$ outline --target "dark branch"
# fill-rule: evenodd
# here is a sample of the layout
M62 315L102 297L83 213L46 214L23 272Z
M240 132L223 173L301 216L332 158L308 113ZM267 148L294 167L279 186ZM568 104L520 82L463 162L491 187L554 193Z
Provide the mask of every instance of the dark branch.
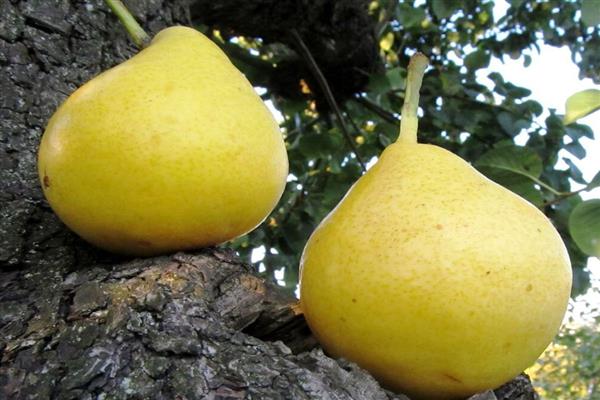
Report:
M354 101L355 101L371 111L385 120L395 125L399 123L400 119L396 115L380 106L367 98L359 95L354 97Z
M343 115L325 78L310 51L298 33L296 29L291 29L291 33L295 40L303 56L309 65L323 92L329 105L336 115L338 122L346 140L361 167L362 171L366 172L366 167L361 158L344 121Z

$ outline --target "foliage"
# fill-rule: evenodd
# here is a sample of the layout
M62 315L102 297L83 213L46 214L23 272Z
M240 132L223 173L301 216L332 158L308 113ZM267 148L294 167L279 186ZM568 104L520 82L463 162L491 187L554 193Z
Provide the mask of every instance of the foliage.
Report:
M265 246L265 258L256 262L268 277L281 271L280 282L293 291L298 281L298 263L304 245L309 235L362 173L360 160L372 161L398 136L398 125L409 55L418 50L429 56L432 64L424 80L421 99L420 141L439 145L470 161L486 175L523 196L541 209L554 223L567 245L575 273L574 293L582 293L590 284L584 268L588 257L573 241L569 228L569 216L582 200L578 193L596 186L597 182L586 182L573 162L563 157L567 153L579 159L586 158L586 152L579 140L594 137L590 127L575 123L565 126L556 111L551 109L542 124L537 122L544 110L540 104L528 98L530 91L506 81L499 73L489 73L486 86L477 79L477 71L488 66L492 57L522 59L526 67L531 61L529 53L541 42L556 46L568 46L583 75L600 82L598 48L600 44L600 28L586 25L596 20L585 0L511 1L506 15L495 21L493 14L493 1L461 0L394 1L378 0L370 2L369 12L376 21L381 56L385 63L385 72L371 75L366 90L340 105L345 123L350 129L347 135L333 112L322 111L310 97L312 90L305 82L299 82L307 96L304 101L273 95L267 86L263 98L271 100L284 117L281 126L284 132L290 161L290 177L283 198L266 223L251 233L235 241L233 246L248 260L254 249ZM228 53L238 59L240 67L256 82L265 82L257 68L239 57L240 51L256 55L261 63L273 65L294 51L253 39L235 38L224 45L238 49ZM561 171L556 165L562 158L570 167ZM524 147L516 144L516 137L527 139ZM572 182L583 185L583 189L573 191ZM588 10L582 15L582 1Z
M570 317L554 341L537 361L527 372L531 377L537 390L543 399L579 400L583 399L596 400L600 399L600 306L597 301L600 296L600 289L596 287L576 302L571 303ZM585 313L585 319L573 309L576 303Z
M572 237L576 244L586 253L600 258L600 239L599 235L600 229L600 199L593 199L581 203L574 208L569 219L569 229Z
M581 327L563 330L556 340L546 351L529 372L538 391L543 399L548 399L578 400L583 399L595 400L600 399L600 337L600 325L585 325Z
M574 94L569 97L566 102L566 112L562 122L567 125L583 117L600 109L600 90L596 89L589 89L587 90L581 91Z

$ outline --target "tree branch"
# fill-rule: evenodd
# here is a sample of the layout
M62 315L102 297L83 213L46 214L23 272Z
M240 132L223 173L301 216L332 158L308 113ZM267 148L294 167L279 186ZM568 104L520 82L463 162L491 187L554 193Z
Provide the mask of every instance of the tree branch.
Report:
M400 122L400 118L395 115L389 111L383 108L369 99L362 96L358 95L354 97L354 101L360 104L385 120L393 124L397 124Z
M310 51L300 36L296 29L291 29L291 33L305 59L322 89L329 105L333 110L336 116L341 129L347 142L355 156L363 172L366 172L366 167L360 156L344 121L344 119L340 109L332 93L327 81L316 62Z

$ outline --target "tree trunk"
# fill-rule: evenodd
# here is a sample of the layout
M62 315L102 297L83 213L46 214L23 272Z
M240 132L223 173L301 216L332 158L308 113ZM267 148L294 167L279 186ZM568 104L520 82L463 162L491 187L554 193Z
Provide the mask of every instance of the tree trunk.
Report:
M36 172L36 151L45 124L58 105L77 87L96 74L126 59L135 51L123 29L100 0L3 0L0 4L0 94L0 336L0 398L13 399L338 399L407 399L383 390L372 377L352 363L330 359L316 347L294 299L285 296L273 285L259 278L254 270L240 262L230 251L209 248L196 253L132 260L102 252L83 242L60 223L43 199ZM151 34L171 24L189 24L188 1L132 0L126 3ZM527 378L522 375L499 390L479 395L480 399L534 399L534 393Z

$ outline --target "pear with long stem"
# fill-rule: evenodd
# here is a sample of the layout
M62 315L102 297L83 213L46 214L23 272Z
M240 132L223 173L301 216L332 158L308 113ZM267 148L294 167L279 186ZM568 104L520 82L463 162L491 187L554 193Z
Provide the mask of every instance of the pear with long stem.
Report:
M356 182L344 198L316 229L308 241L301 260L300 300L308 325L329 354L346 357L368 370L386 386L422 399L444 399L463 398L478 392L495 388L514 377L533 363L558 331L567 306L571 285L571 269L566 249L559 235L550 222L536 207L485 177L459 157L437 146L417 143L419 89L428 60L422 54L417 54L411 58L399 139L385 150L376 164Z

